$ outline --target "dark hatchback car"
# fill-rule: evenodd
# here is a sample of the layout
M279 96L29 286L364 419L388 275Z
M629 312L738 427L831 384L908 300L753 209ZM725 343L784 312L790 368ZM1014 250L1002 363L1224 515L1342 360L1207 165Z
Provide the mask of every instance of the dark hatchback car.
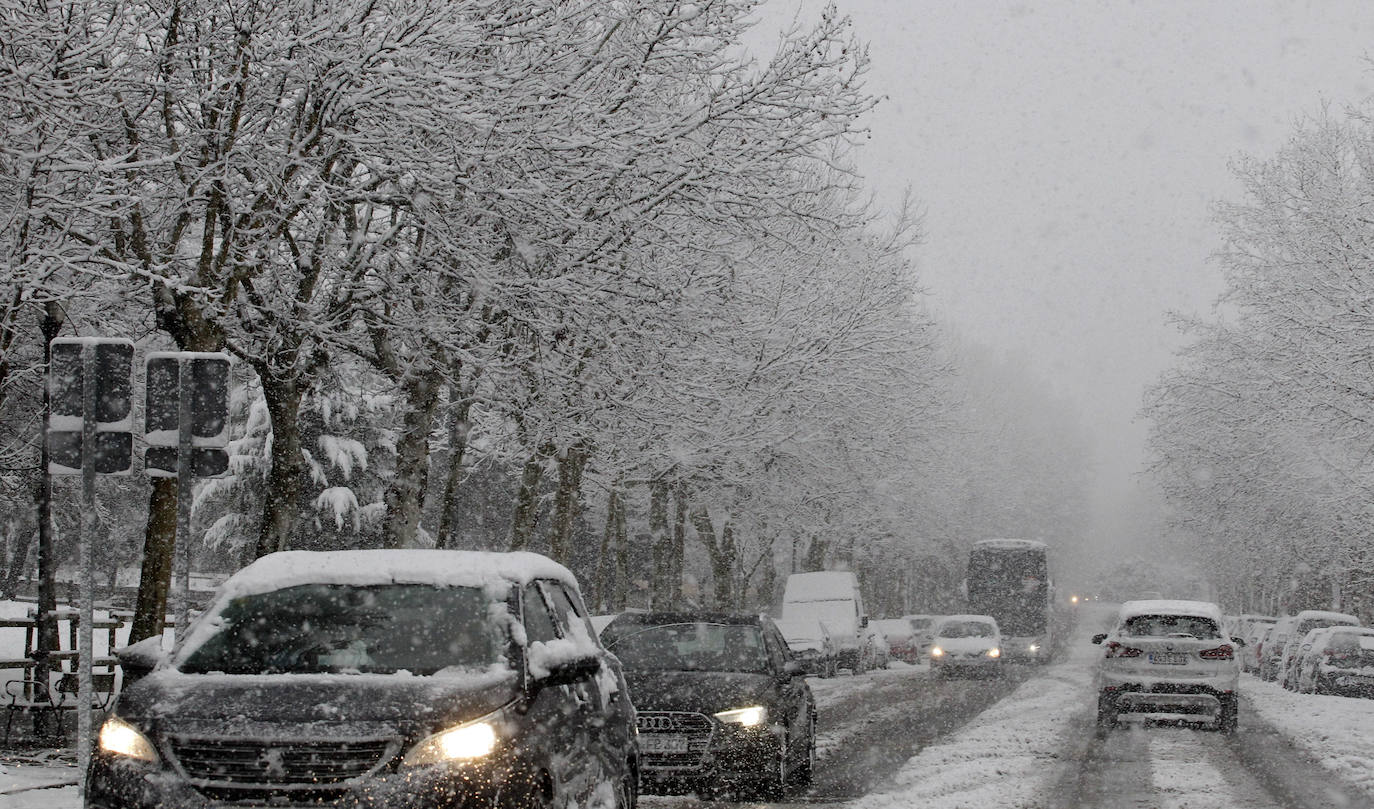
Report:
M623 613L602 630L601 641L620 659L637 712L642 790L658 793L745 791L766 799L779 799L787 789L809 784L815 761L815 703L801 669L775 625L767 616L688 612Z
M404 550L278 553L264 557L230 578L171 655L122 693L112 715L101 728L87 783L88 809L157 809L218 806L469 807L482 806L532 808L568 805L631 809L637 797L637 755L631 706L618 662L603 650L591 629L574 579L566 569L537 554ZM132 646L124 661L133 669L150 662Z

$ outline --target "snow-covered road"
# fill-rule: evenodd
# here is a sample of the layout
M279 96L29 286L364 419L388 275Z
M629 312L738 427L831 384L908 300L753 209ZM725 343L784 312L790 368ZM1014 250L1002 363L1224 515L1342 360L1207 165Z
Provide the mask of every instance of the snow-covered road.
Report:
M1070 646L1062 661L1044 668L1019 668L1004 680L967 681L932 678L924 666L899 666L861 676L812 681L821 715L819 746L822 756L814 789L790 802L864 809L1121 809L1347 809L1374 805L1374 701L1292 694L1247 676L1242 679L1243 698L1239 733L1231 737L1200 728L1143 726L1131 721L1104 737L1095 733L1091 670L1098 648L1081 639ZM38 786L73 782L74 770L60 761L21 761L0 756L0 809L77 809L76 788L32 789ZM694 809L701 803L691 798L647 796L644 809Z

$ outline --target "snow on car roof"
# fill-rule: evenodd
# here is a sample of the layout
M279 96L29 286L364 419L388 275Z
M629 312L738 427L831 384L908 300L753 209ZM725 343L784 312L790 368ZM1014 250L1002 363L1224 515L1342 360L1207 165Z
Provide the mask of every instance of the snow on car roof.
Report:
M221 587L221 596L231 598L243 595L261 593L304 584L354 584L361 585L402 583L481 587L502 582L521 584L537 579L556 579L576 588L576 580L567 568L540 554L525 552L506 553L431 549L374 549L331 551L283 551L263 556L230 577Z
M1044 541L1014 538L995 538L976 541L974 547L1005 549L1047 549L1048 545Z
M996 620L992 616L981 614L954 614L940 617L939 622L940 625L953 622L961 622L974 621L986 623L990 623L996 625Z
M1223 622L1220 608L1215 603L1202 601L1167 599L1145 599L1125 602L1121 604L1118 615L1120 620L1143 615L1185 615L1207 617L1219 625Z
M1353 624L1360 624L1359 619L1353 615L1334 611L1314 610L1301 610L1295 617L1300 621L1314 619L1332 620L1349 622Z

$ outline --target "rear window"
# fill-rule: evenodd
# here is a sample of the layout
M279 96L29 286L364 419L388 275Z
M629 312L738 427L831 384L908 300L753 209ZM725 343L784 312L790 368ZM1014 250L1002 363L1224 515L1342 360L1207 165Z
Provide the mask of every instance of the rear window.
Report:
M1221 637L1217 624L1209 618L1198 616L1176 615L1139 615L1128 618L1123 626L1126 635L1137 637L1191 637L1201 639L1215 639Z
M762 633L759 626L694 622L643 627L632 625L602 634L603 641L627 669L669 671L722 671L758 673L770 671L770 664Z

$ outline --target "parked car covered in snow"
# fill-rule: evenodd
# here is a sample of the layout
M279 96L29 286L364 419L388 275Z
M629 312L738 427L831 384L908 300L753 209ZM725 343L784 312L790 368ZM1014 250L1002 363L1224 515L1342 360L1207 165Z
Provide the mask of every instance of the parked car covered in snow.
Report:
M838 654L835 642L824 624L818 621L802 619L791 620L781 618L773 620L795 657L806 673L827 677L835 676L838 668Z
M1299 661L1295 678L1295 690L1305 693L1369 698L1374 697L1374 629L1341 625L1312 630L1306 644L1307 648Z
M929 653L931 669L944 677L959 673L1000 674L1002 661L1002 637L995 619L988 615L958 614L943 616L937 626Z
M932 643L934 630L941 616L930 614L910 614L902 617L912 626L914 634L919 644L918 658L926 656Z
M266 555L224 582L211 605L167 658L137 644L121 655L126 668L155 668L126 690L100 731L87 782L86 799L89 809L145 809L223 805L325 805L359 807L545 807L592 801L631 808L637 793L634 715L618 662L597 642L571 572L538 554L418 550L359 550L328 552L293 551Z
M886 641L890 658L913 664L920 659L920 641L910 622L902 618L896 619L878 619L870 622Z
M1238 651L1238 655L1242 671L1252 672L1257 671L1259 663L1259 652L1266 633L1276 624L1277 618L1271 616L1257 615L1241 615L1237 635L1245 641L1245 646Z
M1334 626L1359 626L1360 622L1356 616L1344 613L1321 610L1303 610L1297 614L1279 656L1276 666L1276 680L1284 687L1290 690L1295 690L1296 683L1297 665L1302 649L1302 645L1308 634L1315 629Z
M1218 606L1209 602L1155 599L1123 602L1111 631L1093 636L1092 642L1106 647L1095 672L1099 727L1105 730L1115 726L1122 713L1201 716L1212 719L1219 730L1233 733L1237 725L1237 685L1240 670L1235 653L1238 643L1222 634L1223 618Z

